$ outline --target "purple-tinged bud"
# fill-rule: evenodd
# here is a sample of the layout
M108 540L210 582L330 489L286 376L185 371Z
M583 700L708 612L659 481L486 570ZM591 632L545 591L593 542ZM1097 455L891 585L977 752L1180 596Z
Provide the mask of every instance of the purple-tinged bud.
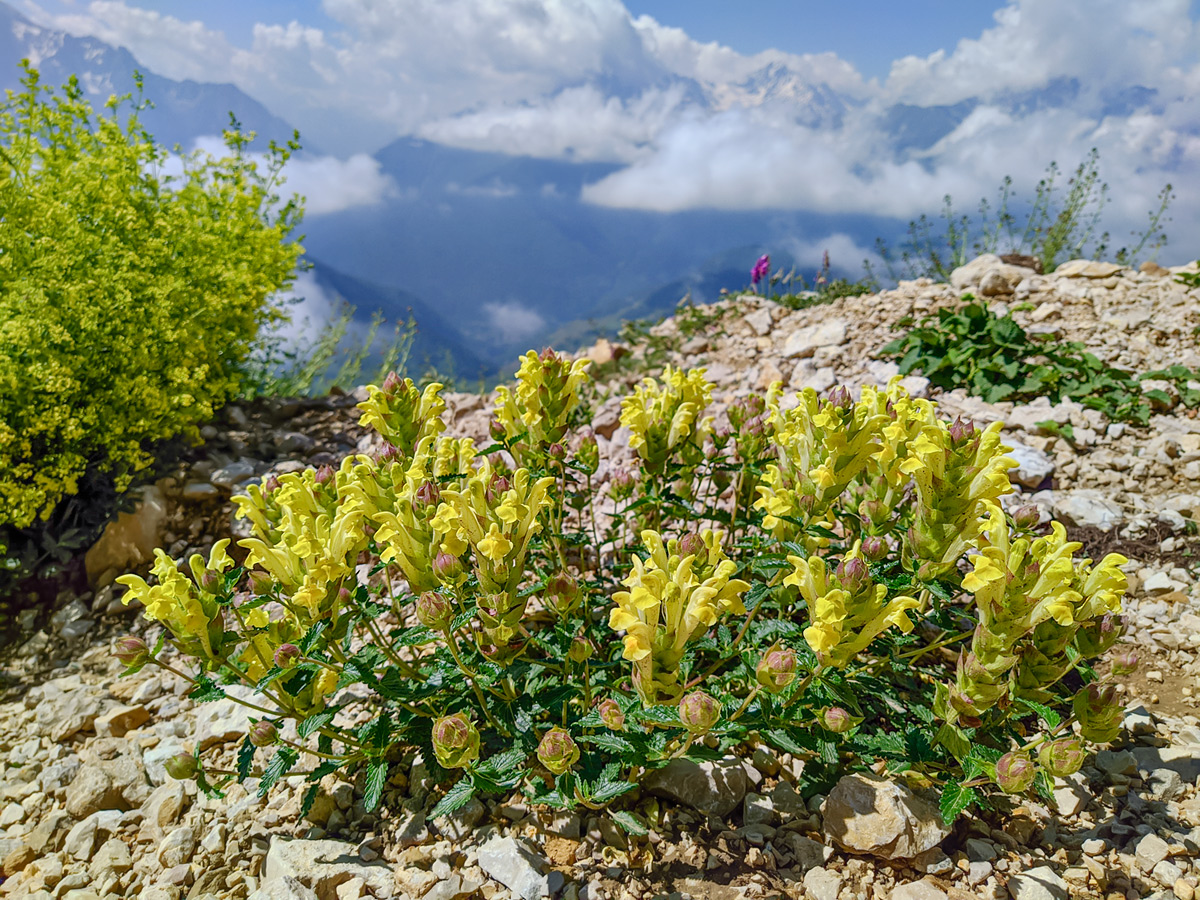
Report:
M617 500L622 500L627 498L632 495L636 486L636 481L633 475L629 471L622 469L618 469L613 474L611 481L611 488L612 496Z
M680 539L678 545L678 551L681 557L694 556L699 556L702 554L706 554L707 548L703 539L699 534L693 532L689 532Z
M489 432L494 441L503 441L506 437L507 433L504 424L497 418L493 418L489 423Z
M821 723L824 728L831 732L838 734L845 733L853 727L854 720L850 713L842 707L834 706L823 711L821 715Z
M889 545L886 539L878 536L866 536L862 542L861 549L864 557L871 562L877 562L886 558L890 551Z
M590 659L593 654L593 648L590 642L585 639L577 636L572 642L568 649L568 657L577 664L581 664Z
M353 595L349 589L345 587L341 587L338 591L337 600L339 609L344 608L350 604L353 600Z
M1130 675L1137 671L1139 664L1139 658L1136 652L1130 650L1126 650L1117 654L1113 659L1111 669L1113 676L1118 677L1122 677Z
M765 433L765 425L762 416L755 416L747 421L744 426L743 431L746 435L758 437Z
M1076 738L1063 738L1045 743L1039 749L1038 758L1041 765L1053 778L1065 778L1079 771L1083 764L1086 755L1083 746Z
M473 723L462 712L437 719L432 727L432 743L435 755L440 765L446 768L463 768L479 757L480 735Z
M485 498L488 504L495 504L500 497L511 489L511 483L504 475L495 475L485 493Z
M996 763L996 783L1005 793L1014 794L1022 794L1030 788L1036 776L1036 767L1025 753L1013 751L1003 755Z
M331 465L325 464L317 469L315 475L315 482L319 485L326 485L333 481L335 477L335 471Z
M556 442L551 444L547 451L550 458L560 462L565 460L567 456L567 451L563 444L559 442Z
M679 718L685 727L694 734L701 735L708 733L717 723L721 717L721 705L716 699L701 691L694 691L683 696L679 702L678 709Z
M393 371L388 373L383 382L381 389L384 393L390 396L403 384L402 380L396 372Z
M284 670L290 669L296 665L302 656L300 649L295 645L290 643L286 643L279 646L274 653L274 662L277 667Z
M375 452L375 459L378 464L383 465L388 465L402 460L402 454L399 448L389 442L385 442L382 447Z
M756 680L770 693L777 694L786 689L795 680L797 672L797 658L794 650L776 643L765 652L756 669Z
M433 567L435 575L442 581L452 581L462 574L463 567L460 559L444 551L440 551L435 558Z
M249 585L253 593L258 596L269 594L273 589L275 585L273 578L267 573L261 570L255 570L250 573L249 578Z
M1012 513L1013 524L1019 529L1024 530L1029 530L1037 527L1040 522L1041 514L1039 509L1036 505L1028 504L1016 508Z
M964 420L958 416L949 428L949 434L952 441L955 446L960 446L968 441L972 440L976 434L976 429L972 420Z
M210 594L215 593L221 588L223 579L219 573L209 569L205 569L201 574L198 587L203 591Z
M561 616L569 615L577 606L582 596L582 592L576 579L566 572L560 571L548 577L544 591L544 595L548 604Z
M850 557L840 562L835 573L838 580L844 589L852 595L857 595L867 588L871 583L868 564L860 557Z
M892 518L893 512L889 505L879 500L874 499L863 501L859 507L859 512L868 522L877 527L886 523Z
M180 753L170 758L165 762L164 767L168 775L176 780L183 781L190 780L195 777L199 769L196 758L190 754Z
M273 493L279 489L281 484L278 478L275 474L269 474L263 481L261 487L262 492L268 495Z
M450 600L440 593L427 591L422 593L417 599L415 606L416 615L418 620L422 625L437 631L444 631L453 619L454 609Z
M278 739L278 731L275 725L266 720L260 720L252 725L249 730L249 739L252 745L259 747L266 747L274 745Z
M555 775L562 775L572 768L580 757L580 751L576 743L567 731L558 727L554 727L543 736L537 748L537 757L546 768Z
M615 700L605 699L598 704L597 709L598 715L605 726L614 731L625 731L625 714Z
M848 389L844 385L839 385L830 390L828 395L828 399L831 405L836 408L843 409L849 408L853 403L853 399Z
M939 574L939 567L931 561L925 561L919 565L916 573L918 581L925 582L930 582L936 580Z
M415 493L414 504L414 509L418 510L435 506L440 502L440 491L437 484L432 481L426 481L419 487Z
M121 663L126 666L142 665L150 659L150 649L144 640L135 636L125 636L116 641L112 655Z

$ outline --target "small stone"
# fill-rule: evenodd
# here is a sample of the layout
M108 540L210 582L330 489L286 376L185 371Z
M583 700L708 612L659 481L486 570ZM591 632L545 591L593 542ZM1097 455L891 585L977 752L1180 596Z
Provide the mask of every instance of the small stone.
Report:
M433 821L434 826L440 834L452 840L462 840L475 828L484 816L486 809L478 799L473 797L467 804L450 814L439 817Z
M814 900L836 900L842 888L843 878L839 873L820 867L809 870L804 877L804 885L806 893Z
M992 875L994 868L991 862L983 861L978 862L971 862L968 866L967 878L970 885L975 886L985 881Z
M874 776L857 774L844 776L830 793L822 808L825 831L839 844L852 852L867 853L887 859L909 859L938 845L949 833L938 810L929 803L919 798L905 785Z
M186 794L181 782L172 779L154 790L142 806L143 817L141 825L141 834L146 841L160 842L173 825L177 823L186 803Z
M772 326L772 319L769 309L762 308L749 312L744 316L744 320L756 335L763 336L770 334Z
M192 482L185 484L181 491L182 500L192 503L199 503L208 502L220 498L221 492L217 487L205 482Z
M1180 878L1173 884L1172 889L1178 900L1194 900L1196 893L1196 888L1183 878Z
M1096 489L1079 489L1071 491L1055 491L1054 512L1066 524L1081 527L1095 527L1107 532L1124 522L1124 514L1120 506Z
M666 766L649 773L643 781L645 790L656 796L665 797L703 812L723 818L729 815L742 801L749 787L745 768L741 760L730 757L724 759L699 763L684 759L674 759Z
M1069 895L1066 882L1049 866L1041 866L1021 873L1009 879L1007 887L1013 900L1067 900Z
M391 867L383 862L366 863L360 859L356 846L346 842L330 840L287 840L276 837L272 840L267 854L264 877L267 881L276 878L292 877L322 898L334 898L337 885L358 876L377 895L391 889L393 882Z
M133 862L128 848L124 842L114 837L103 843L89 862L89 870L95 877L104 871L109 870L119 873L132 868Z
M1081 845L1081 849L1087 856L1098 856L1105 852L1107 845L1103 839L1095 838L1090 838L1083 841Z
M37 854L32 848L25 844L21 844L6 855L0 863L0 872L6 877L14 876L22 871L36 859Z
M1017 467L1008 471L1010 480L1025 487L1035 489L1040 486L1053 475L1056 467L1053 459L1044 452L1021 442L1006 437L1005 443L1011 446L1011 450L1004 454L1019 463Z
M1151 871L1152 876L1161 884L1165 886L1170 886L1183 877L1183 872L1180 867L1168 861L1165 860L1158 863Z
M1166 859L1169 854L1169 845L1155 834L1147 834L1136 843L1135 858L1141 870L1149 872L1160 862Z
M101 737L120 737L148 721L150 717L149 711L141 706L119 706L96 718L94 724L97 735Z
M65 804L66 811L77 819L84 819L101 809L112 808L111 804L114 792L111 778L101 769L94 765L85 765L67 788Z
M888 900L946 900L948 895L941 888L929 881L923 880L916 882L900 885L893 889Z
M266 880L256 891L249 895L248 900L319 900L318 895L310 888L297 879L291 876L280 876Z
M965 849L969 861L990 861L996 859L997 854L995 846L991 842L974 838L968 838L965 843Z
M1096 764L1099 769L1109 775L1136 775L1138 767L1137 759L1133 753L1127 750L1118 751L1106 750L1099 750L1096 755Z
M954 863L940 847L934 847L912 858L910 863L913 868L925 875L945 875L954 870Z
M191 859L196 849L196 838L192 827L183 826L173 830L162 840L157 850L157 858L164 869L188 863Z
M757 825L772 825L776 819L776 814L771 799L755 793L748 793L744 799L743 808L743 824L748 826Z
M515 896L528 900L539 900L547 886L546 872L550 864L525 842L516 838L495 835L478 849L478 865L491 878L507 887Z
M816 324L802 327L788 335L783 350L783 356L789 358L812 357L818 348L835 346L843 344L847 341L846 329L847 323L840 319L830 319Z

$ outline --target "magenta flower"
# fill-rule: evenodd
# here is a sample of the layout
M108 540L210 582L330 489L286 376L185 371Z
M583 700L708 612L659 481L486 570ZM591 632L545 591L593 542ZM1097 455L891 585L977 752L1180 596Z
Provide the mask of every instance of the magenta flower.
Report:
M756 262L751 271L751 277L752 285L756 287L761 281L766 282L768 278L770 269L770 260L769 255L764 254Z

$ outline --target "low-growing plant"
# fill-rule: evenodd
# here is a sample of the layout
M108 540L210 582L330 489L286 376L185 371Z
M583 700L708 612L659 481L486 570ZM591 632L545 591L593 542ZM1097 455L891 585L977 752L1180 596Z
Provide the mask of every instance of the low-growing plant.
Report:
M1087 744L1114 740L1122 711L1109 676L1100 679L1090 664L1118 640L1125 559L1112 553L1094 565L1056 522L1041 530L1034 508L1005 513L999 502L1011 490L999 427L940 419L934 403L909 397L900 386L782 397L781 387L737 400L717 423L704 370L666 369L623 398L621 417L635 464L616 469L587 426L592 391L587 362L531 351L522 359L515 387L499 389L490 447L447 435L441 387L389 377L359 408L384 443L378 453L348 456L340 465L269 478L236 502L253 535L240 541L240 563L225 540L182 565L159 551L152 583L131 574L119 580L166 631L156 647L128 637L116 649L131 670L157 663L189 680L197 702L226 697L249 706L256 720L228 765L213 764L200 750L171 761L170 772L215 790L230 779L256 779L261 794L290 773L307 778L306 808L328 774L361 771L367 807L379 804L391 764L416 749L444 793L432 813L448 813L476 795L524 791L532 804L608 808L625 829L639 833L656 824L657 806L628 798L645 772L682 756L704 761L760 743L804 759L804 791L826 790L842 773L872 767L939 788L946 820L1003 792L1048 794L1051 778L1078 770ZM164 639L191 662L185 672L162 651Z
M1047 274L1069 259L1090 256L1099 260L1109 251L1110 233L1100 231L1109 188L1100 178L1098 149L1093 148L1062 187L1062 173L1056 162L1051 162L1035 188L1035 194L1020 224L1013 208L1019 205L1010 176L1003 179L994 207L985 197L979 201L977 217L956 212L950 195L945 195L940 216L945 228L941 233L925 213L909 222L906 240L900 244L899 259L881 237L875 245L893 280L903 274L910 278L928 278L947 283L954 269L983 253L1030 255L1038 259ZM1148 251L1152 259L1167 242L1165 230L1166 213L1174 197L1172 185L1168 184L1158 193L1158 206L1149 210L1146 228L1131 235L1135 242L1116 251L1115 258L1123 264L1135 264Z
M898 358L901 374L919 372L944 391L961 387L989 402L1026 401L1045 396L1054 403L1066 398L1102 412L1112 421L1147 424L1156 406L1172 404L1173 398L1159 387L1146 388L1142 382L1155 380L1173 383L1180 403L1190 408L1200 405L1200 392L1188 385L1195 382L1199 374L1180 365L1140 374L1130 373L1107 364L1086 350L1085 345L1027 333L1008 313L1001 317L968 294L960 307L942 309L916 324L907 316L896 325L910 330L884 347L882 352Z

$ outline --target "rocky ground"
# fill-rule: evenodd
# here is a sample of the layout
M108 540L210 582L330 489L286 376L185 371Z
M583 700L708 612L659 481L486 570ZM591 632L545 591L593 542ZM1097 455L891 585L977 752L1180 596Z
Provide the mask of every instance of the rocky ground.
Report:
M247 727L245 710L228 700L193 705L181 680L156 669L122 680L108 650L114 637L140 626L118 600L111 580L161 546L177 557L201 550L232 531L229 497L253 480L370 448L349 396L228 408L195 454L144 492L139 509L114 523L86 558L91 590L61 594L49 618L32 609L22 612L23 638L0 662L0 898L333 900L367 897L603 900L783 897L834 900L968 898L1155 897L1189 900L1200 893L1200 598L1195 569L1200 547L1200 422L1185 410L1164 407L1146 429L1115 425L1076 404L990 405L956 392L937 396L944 408L981 421L1003 420L1021 467L1013 476L1021 495L1067 523L1096 556L1114 549L1129 556L1131 638L1146 662L1129 684L1125 734L1055 790L1056 809L1032 803L987 818L967 817L948 834L933 807L901 786L860 777L844 780L828 797L800 798L795 789L800 762L761 748L750 758L697 765L680 760L645 780L641 802L659 805L658 827L643 838L629 838L601 815L546 814L518 802L473 803L449 819L428 818L435 799L419 756L396 766L379 815L364 811L356 784L331 782L307 817L299 817L300 787L284 786L264 800L236 785L216 801L165 775L163 761L194 744L230 754ZM1177 362L1199 369L1200 293L1178 284L1168 270L1133 271L1102 263L1070 262L1048 277L983 257L957 273L952 286L906 281L894 290L797 312L748 296L681 313L654 328L649 343L626 348L603 342L589 350L612 390L593 421L607 461L601 479L622 463L625 441L617 420L618 396L652 364L707 365L720 405L779 378L792 388L887 382L896 366L876 356L898 320L954 303L962 290L974 290L1030 328L1081 341L1112 364L1142 372ZM450 397L457 432L484 437L487 398L458 394ZM1074 426L1073 445L1038 427L1045 420ZM910 390L926 394L929 384L912 376Z

